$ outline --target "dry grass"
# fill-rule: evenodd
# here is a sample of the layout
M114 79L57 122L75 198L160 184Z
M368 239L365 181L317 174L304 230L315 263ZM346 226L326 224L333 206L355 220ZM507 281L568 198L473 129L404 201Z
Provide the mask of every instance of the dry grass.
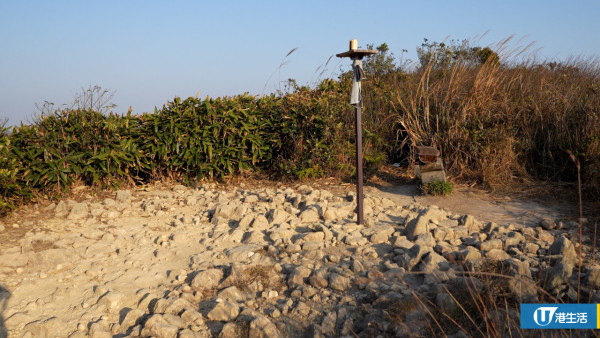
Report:
M470 271L466 267L461 279L449 284L442 284L443 292L449 295L451 306L441 307L436 304L435 298L439 291L428 294L418 293L407 284L413 296L409 302L400 304L390 304L386 311L390 314L390 318L401 326L404 321L406 313L416 309L422 309L430 321L428 331L435 337L446 337L461 331L471 337L562 337L571 335L570 330L525 330L520 328L520 305L523 301L518 298L510 289L508 283L512 281L517 281L530 284L535 287L540 298L538 303L563 303L563 300L555 298L541 286L541 281L531 281L515 276L511 276L507 267L500 262L484 261L483 265L475 271ZM578 331L576 336L598 336L593 330ZM409 274L424 274L421 272L412 272Z
M501 190L510 182L519 183L538 180L573 181L577 179L576 169L569 157L569 150L582 162L584 192L597 197L600 193L600 180L596 177L600 170L600 64L597 59L572 59L560 62L538 62L528 46L511 48L510 37L493 48L500 54L502 64L490 62L482 64L458 60L443 68L435 67L433 62L427 66L374 77L365 83L366 128L384 138L390 147L386 150L391 156L411 158L408 145L430 145L441 149L447 168L457 178L483 183L490 187Z
M279 274L275 273L273 266L254 265L245 269L239 277L235 281L234 285L240 289L248 288L251 284L256 283L262 285L263 288L268 289L270 288L279 289L283 286L283 282L280 278ZM257 253L265 254L265 252L258 251Z

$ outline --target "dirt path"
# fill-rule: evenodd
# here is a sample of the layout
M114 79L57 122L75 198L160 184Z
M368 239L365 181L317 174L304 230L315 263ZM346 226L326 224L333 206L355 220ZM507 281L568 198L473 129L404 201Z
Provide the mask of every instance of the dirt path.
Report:
M370 193L389 198L400 204L418 203L424 205L435 205L459 214L470 214L482 221L488 222L492 221L500 225L516 224L531 226L535 226L544 218L558 219L563 218L569 218L577 207L558 200L551 206L543 205L534 201L522 200L513 200L509 198L493 198L487 193L475 190L469 190L463 189L453 192L451 196L425 196L420 193L417 186L408 185L390 186L368 187Z

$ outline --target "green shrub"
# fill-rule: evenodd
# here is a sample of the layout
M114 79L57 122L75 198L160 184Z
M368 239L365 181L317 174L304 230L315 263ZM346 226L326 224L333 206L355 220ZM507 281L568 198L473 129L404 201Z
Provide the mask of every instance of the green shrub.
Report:
M103 113L93 109L79 109L45 110L32 124L15 127L10 137L2 135L0 153L2 207L6 210L8 203L19 191L28 194L38 191L60 193L76 182L104 186L117 186L124 182L138 182L169 177L190 181L210 177L219 177L257 169L295 178L321 177L341 172L350 173L353 154L351 140L340 110L342 109L340 87L335 81L325 81L319 89L297 88L288 95L273 95L257 98L245 94L240 96L201 100L196 98L181 99L176 98L151 114L119 116L110 112Z
M453 185L447 181L435 180L423 185L422 188L423 192L428 195L441 196L446 196L451 194L453 189Z
M271 113L272 125L274 129L271 133L272 137L278 139L277 146L274 152L273 167L281 175L297 178L332 176L347 177L352 173L351 165L354 156L353 143L353 128L349 128L347 121L352 115L352 108L347 102L347 95L336 81L325 80L316 89L312 90L306 87L295 87L292 92L282 97L273 98L277 103Z
M368 177L376 174L386 162L387 158L386 159L386 154L382 152L370 153L365 152L364 157L364 168L365 176Z
M254 168L271 158L273 146L277 141L272 138L268 131L272 128L270 119L257 109L258 101L246 94L230 98L221 98L201 100L191 97L185 100L175 98L153 114L144 114L139 119L139 129L135 131L135 137L144 153L144 166L148 168L155 179L163 175L196 179L208 177L219 177Z
M130 137L130 131L136 128L136 117L129 114L123 117L112 114L107 115L91 110L73 110L69 109L41 116L30 126L25 125L15 128L11 136L13 151L19 164L19 179L26 187L42 190L64 190L77 180L89 184L100 184L117 185L123 181L139 179L139 174L144 168L143 153L138 150L136 141Z

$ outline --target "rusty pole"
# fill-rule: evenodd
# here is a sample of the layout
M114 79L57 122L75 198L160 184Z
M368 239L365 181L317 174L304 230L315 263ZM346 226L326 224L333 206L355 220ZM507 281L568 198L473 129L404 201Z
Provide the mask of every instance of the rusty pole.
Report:
M357 224L364 224L363 199L364 198L363 191L363 170L362 165L363 165L362 142L362 128L361 103L355 105L355 121L356 153L356 157L357 197Z

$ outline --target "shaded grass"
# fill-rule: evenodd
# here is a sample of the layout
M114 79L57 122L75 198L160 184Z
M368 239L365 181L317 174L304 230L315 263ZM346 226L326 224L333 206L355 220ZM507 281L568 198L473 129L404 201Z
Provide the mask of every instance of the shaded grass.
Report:
M516 276L511 276L507 267L500 262L485 260L477 271L470 271L466 269L462 274L461 279L449 284L442 284L442 290L423 293L418 292L405 282L413 296L408 302L389 304L386 310L390 314L390 318L398 325L404 325L406 313L420 308L430 321L428 329L430 334L435 337L445 337L461 331L470 337L537 337L541 336L554 337L570 336L574 334L578 336L594 337L598 334L593 330L536 330L520 328L520 304L525 302L510 290L508 283L512 281L519 281L534 286L540 298L538 303L563 303L564 301L553 296L543 288L543 281L537 279L532 281ZM449 306L440 306L436 302L436 297L440 292L448 294L451 301ZM423 272L412 272L409 274L423 274Z

